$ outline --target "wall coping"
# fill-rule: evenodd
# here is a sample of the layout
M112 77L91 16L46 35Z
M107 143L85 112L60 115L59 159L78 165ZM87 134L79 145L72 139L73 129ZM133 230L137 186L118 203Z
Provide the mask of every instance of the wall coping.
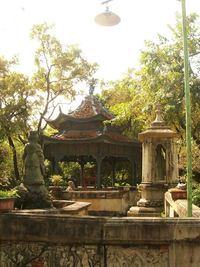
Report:
M115 190L103 191L83 191L79 190L77 191L73 190L75 191L68 191L70 192L64 191L61 192L62 198L62 199L69 198L75 198L92 199L121 199L121 198L129 193L129 190L125 191L127 190L119 191Z
M73 216L62 214L43 214L25 213L21 214L16 212L17 213L3 213L0 217L0 241L14 241L55 243L72 244L112 244L125 245L129 244L134 245L146 244L150 245L161 244L167 244L171 242L180 242L184 241L195 242L200 242L200 220L196 218L159 218L155 217L151 218L131 217L114 218L87 216Z
M186 191L179 189L170 189L172 190L168 190L165 194L165 206L169 205L176 213L180 217L186 217L187 215L187 199L184 197L188 197L186 195ZM193 204L192 205L192 216L195 217L200 217L200 208L197 206ZM164 212L167 213L167 211Z

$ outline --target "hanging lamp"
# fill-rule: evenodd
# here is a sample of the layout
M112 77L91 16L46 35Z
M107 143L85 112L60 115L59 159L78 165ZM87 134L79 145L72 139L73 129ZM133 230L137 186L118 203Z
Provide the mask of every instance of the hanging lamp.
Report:
M105 11L99 14L95 17L95 22L100 25L103 26L113 26L119 24L121 20L119 16L113 12L112 13L109 9L108 3L113 0L108 0L101 3L104 5L106 5L106 7Z

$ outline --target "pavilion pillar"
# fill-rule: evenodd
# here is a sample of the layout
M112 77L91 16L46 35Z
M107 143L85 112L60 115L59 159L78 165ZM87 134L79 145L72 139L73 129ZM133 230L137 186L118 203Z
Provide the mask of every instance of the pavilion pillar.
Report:
M137 178L136 167L135 161L131 158L129 157L128 159L131 165L131 175L130 173L131 177L129 180L130 185L132 186L136 186L137 182Z
M84 166L85 164L82 160L80 163L81 170L80 171L80 186L83 187L84 185L84 180L83 182L84 176L83 178L84 170Z
M57 174L60 174L60 170L59 163L58 159L54 158L53 162L52 160L53 174L59 175Z
M131 182L132 184L130 185L136 186L137 184L137 170L135 161L133 161L131 165L132 165L132 178Z
M116 178L116 162L115 157L112 162L112 186L114 186Z
M104 158L100 158L100 157L96 159L97 165L97 175L96 173L97 178L96 185L97 189L101 189L101 171L102 159Z

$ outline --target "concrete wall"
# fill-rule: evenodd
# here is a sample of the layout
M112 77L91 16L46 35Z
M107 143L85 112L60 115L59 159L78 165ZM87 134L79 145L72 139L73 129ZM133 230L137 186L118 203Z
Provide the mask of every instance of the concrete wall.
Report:
M139 200L140 194L135 190L114 190L102 191L104 190L99 191L95 190L91 191L83 191L79 190L79 191L66 192L66 191L60 193L59 199L68 199L76 201L84 202L88 202L91 203L90 207L88 208L89 214L108 215L122 215L120 214L126 215L127 212L130 207L131 206L136 205L137 201Z
M56 267L62 266L77 267L128 267L132 266L151 267L195 267L200 266L200 220L194 218L190 219L186 218L130 218L86 217L63 215L56 215L18 214L6 213L0 215L0 253L1 267L32 266L40 266L29 263L39 257L41 266Z

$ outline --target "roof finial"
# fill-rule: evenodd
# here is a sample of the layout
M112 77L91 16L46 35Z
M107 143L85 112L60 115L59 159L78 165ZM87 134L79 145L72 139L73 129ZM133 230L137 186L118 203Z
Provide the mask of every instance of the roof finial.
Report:
M157 104L156 107L155 114L156 112L156 117L154 121L152 122L152 126L163 125L165 124L165 122L163 118L163 113L161 104Z
M93 77L89 83L90 88L89 89L89 95L93 95L95 88L95 87L97 83L97 79L94 78Z

